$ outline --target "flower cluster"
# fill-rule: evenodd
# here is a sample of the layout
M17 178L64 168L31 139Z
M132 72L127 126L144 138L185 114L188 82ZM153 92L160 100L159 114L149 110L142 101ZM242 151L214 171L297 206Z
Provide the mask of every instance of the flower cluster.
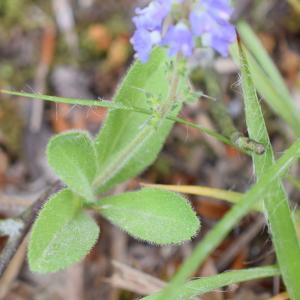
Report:
M172 56L180 53L186 57L191 56L199 40L202 46L209 47L214 49L223 56L227 56L229 46L235 39L235 31L234 26L229 22L233 9L230 4L230 0L199 0L195 1L187 0L153 0L149 5L142 9L136 8L136 15L133 19L136 29L131 41L136 52L136 56L143 62L147 61L153 47L156 46L166 46L169 50L169 54ZM173 17L175 12L182 12L180 17Z

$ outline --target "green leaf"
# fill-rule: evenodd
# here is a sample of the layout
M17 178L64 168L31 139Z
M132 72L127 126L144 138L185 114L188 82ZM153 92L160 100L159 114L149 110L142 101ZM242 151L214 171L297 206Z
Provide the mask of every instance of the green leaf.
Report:
M171 300L187 300L192 299L197 296L210 292L223 287L247 281L270 277L279 276L280 272L277 266L266 266L264 267L260 267L249 269L226 271L226 272L208 277L203 277L199 279L195 279L188 282L183 285L176 296ZM140 300L158 300L162 293L160 292L144 297Z
M190 205L184 198L177 194L172 192L156 189L146 189L139 191L126 193L101 199L97 204L101 214L106 218L136 238L158 244L168 244L177 243L190 239L196 234L199 229L200 225L199 221Z
M146 93L149 93L161 100L166 102L170 84L169 79L169 72L167 68L168 59L164 49L156 49L147 64L142 64L138 61L133 64L113 100L114 104L122 104L127 107L133 106L149 110L149 105L147 101ZM99 163L101 167L99 176L110 173L109 169L112 162L116 161L116 157L137 137L149 119L148 115L131 111L111 110L110 111L104 125L96 139L95 143L99 159ZM103 182L104 190L135 176L141 172L155 160L162 147L164 142L175 121L166 119L156 130L151 130L142 142L142 146L137 149L132 150L133 154L128 161L119 162L118 169L122 163L122 168L111 179L109 174L103 177L109 178L107 182ZM180 108L180 104L177 109L174 113L177 113Z
M257 61L261 67L261 68L272 81L274 83L274 87L283 95L289 99L290 102L290 94L288 89L278 69L272 60L268 53L255 33L247 22L243 21L239 21L237 25L238 31L241 37L243 42L247 48L254 56Z
M86 255L91 249L97 240L99 233L99 228L92 218L82 211L82 199L74 195L71 191L66 189L52 196L43 208L33 226L32 232L29 244L28 257L30 269L33 271L43 273L50 272L54 272L64 268L78 261Z
M300 125L299 112L283 80L281 75L257 37L248 24L244 22L238 22L238 30L244 43L245 43L248 50L247 56L249 63L249 69L253 78L255 78L254 83L257 90L274 112L284 119L297 136L300 136ZM232 55L236 62L239 62L239 57L236 45L231 51Z
M94 201L95 197L92 188L92 183L97 171L97 163L96 154L93 143L87 132L77 132L73 131L58 135L52 138L48 144L47 153L48 162L49 164L60 178L68 185L71 190L85 198L88 201Z
M291 299L299 299L300 295L299 277L300 271L300 248L286 192L280 179L274 181L272 186L263 197L265 212L267 216L274 246L282 275L289 292ZM266 146L266 150L264 154L259 156L254 154L252 156L256 175L259 180L265 173L269 166L274 165L274 156L272 147L269 138L264 119L249 68L247 57L244 52L242 45L239 45L240 58L241 62L242 84L244 97L247 126L250 138L254 139Z

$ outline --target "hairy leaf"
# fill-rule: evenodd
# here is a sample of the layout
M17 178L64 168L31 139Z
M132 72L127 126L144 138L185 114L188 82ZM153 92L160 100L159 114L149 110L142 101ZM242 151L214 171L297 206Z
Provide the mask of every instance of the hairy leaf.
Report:
M147 94L158 98L161 103L166 100L170 84L169 79L169 72L167 66L168 59L163 49L156 49L147 64L142 64L138 61L133 64L113 100L117 104L122 104L126 106L133 106L146 109L150 109L147 99ZM101 168L99 173L109 173L107 169L116 158L137 136L149 120L149 115L139 113L131 111L111 110L95 142ZM122 160L124 165L118 173L103 184L106 189L114 185L137 175L153 162L156 158L174 122L171 120L165 120L156 130L152 130L144 139L140 148L131 150L133 154L128 161ZM179 104L177 111L181 108Z
M300 248L286 192L279 178L273 184L271 188L266 193L263 198L266 213L270 226L270 230L272 234L272 238L283 279L288 289L291 299L298 299L300 296L299 277L300 271ZM260 156L253 154L253 162L256 176L259 180L265 173L269 166L274 165L274 156L272 147L269 138L264 119L249 68L247 57L244 52L242 45L239 45L241 63L242 83L244 98L247 127L250 138L254 139L259 142L264 144L266 148L265 153Z
M78 132L72 131L55 136L49 142L47 150L47 156L49 164L60 178L68 185L71 190L85 198L88 201L94 201L95 197L92 188L92 183L97 171L97 163L96 154L93 143L87 132Z
M159 244L165 244L178 243L192 238L197 232L200 225L199 221L191 207L185 199L176 193L157 189L145 189L135 192L130 192L102 199L98 202L100 213L106 218L116 225L117 225L134 237L154 243Z
M49 272L54 272L64 268L78 261L88 253L95 243L99 234L99 228L92 218L82 211L82 199L74 195L71 191L66 189L52 196L40 213L33 227L29 245L28 256L30 268L32 271L44 273Z
M249 63L249 69L254 79L255 77L254 84L259 93L268 104L274 112L284 119L298 137L300 134L300 129L299 112L287 88L281 75L261 43L249 25L243 21L239 21L237 27L240 35L247 48L247 56ZM233 47L231 53L236 62L239 62L239 57L237 47Z

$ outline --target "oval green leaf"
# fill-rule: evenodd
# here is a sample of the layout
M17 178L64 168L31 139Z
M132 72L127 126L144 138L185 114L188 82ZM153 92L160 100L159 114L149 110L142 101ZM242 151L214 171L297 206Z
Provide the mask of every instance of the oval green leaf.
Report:
M66 183L71 190L80 195L89 201L95 201L95 196L92 189L92 183L97 172L97 164L96 153L93 142L87 132L77 132L73 131L58 135L52 138L48 144L47 153L48 162L49 164L60 178L60 179Z
M157 244L170 244L179 243L183 241L191 239L195 235L199 229L200 223L195 213L187 200L178 194L164 190L147 188L140 191L124 193L116 196L107 197L100 200L97 204L101 214L110 221L134 237L146 241Z
M31 270L40 273L55 272L68 266L78 261L86 255L87 255L95 243L99 235L99 227L90 216L86 215L82 210L82 199L74 195L71 191L66 189L58 193L51 197L42 210L33 226L32 232L29 244L28 255L29 265Z

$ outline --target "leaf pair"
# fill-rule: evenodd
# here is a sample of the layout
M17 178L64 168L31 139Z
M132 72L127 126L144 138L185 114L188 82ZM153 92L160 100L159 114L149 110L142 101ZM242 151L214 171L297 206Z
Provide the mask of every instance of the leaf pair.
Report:
M95 208L100 214L116 225L136 238L159 244L179 243L194 236L199 228L199 221L189 204L178 194L166 191L154 189L144 189L140 191L124 193L119 195L104 198L97 202ZM53 196L44 207L33 227L28 256L31 270L38 272L54 272L66 267L73 263L78 261L88 253L95 243L100 232L99 228L92 218L83 211L83 199L77 196L66 188Z

